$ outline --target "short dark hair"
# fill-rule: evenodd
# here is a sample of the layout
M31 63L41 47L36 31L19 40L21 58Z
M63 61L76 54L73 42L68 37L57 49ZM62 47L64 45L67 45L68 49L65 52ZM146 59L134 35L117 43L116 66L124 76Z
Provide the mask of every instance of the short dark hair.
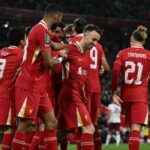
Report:
M31 26L27 26L26 28L25 26L25 34L27 37L32 28Z
M56 4L52 3L54 4L48 4L46 8L45 7L44 16L52 15L56 13L62 13L63 12L61 8Z
M83 31L83 33L87 32L88 31L95 31L99 33L101 36L103 32L102 28L101 30L100 27L93 24L89 24L87 25L86 25Z
M7 36L8 44L18 46L21 40L24 40L25 30L26 29L22 28L18 27L20 28L16 27L18 28L14 27L16 28L11 28L8 33Z
M86 19L82 18L76 18L73 23L75 27L75 32L76 30L77 34L83 33L84 28L87 24L87 23Z
M53 31L58 27L60 27L63 31L63 29L65 26L66 25L62 22L56 22L58 23L54 23L51 28L52 32Z
M66 33L72 33L73 31L73 24L69 24L65 26L64 31Z

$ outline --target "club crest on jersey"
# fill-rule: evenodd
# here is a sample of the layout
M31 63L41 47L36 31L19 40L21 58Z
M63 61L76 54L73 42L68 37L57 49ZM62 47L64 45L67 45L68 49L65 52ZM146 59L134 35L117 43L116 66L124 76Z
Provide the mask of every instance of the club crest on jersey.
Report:
M46 47L50 46L50 37L48 33L46 33L45 36L45 47Z
M83 69L85 68L79 67L78 69L78 73L76 74L81 75L87 75L87 70Z

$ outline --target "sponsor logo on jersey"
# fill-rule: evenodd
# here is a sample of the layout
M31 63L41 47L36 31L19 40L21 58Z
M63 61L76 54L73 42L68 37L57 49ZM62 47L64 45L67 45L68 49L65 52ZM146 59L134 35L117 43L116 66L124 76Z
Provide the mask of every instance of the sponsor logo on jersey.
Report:
M50 37L48 33L46 33L45 36L45 47L49 47L50 45Z

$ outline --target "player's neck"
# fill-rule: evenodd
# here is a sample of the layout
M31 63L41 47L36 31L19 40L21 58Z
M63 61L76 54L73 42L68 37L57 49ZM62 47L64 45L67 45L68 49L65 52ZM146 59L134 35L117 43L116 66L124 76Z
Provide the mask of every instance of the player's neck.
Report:
M139 47L143 48L143 47L142 43L134 41L135 42L132 42L130 43L131 47Z
M82 47L82 51L85 52L86 50L84 42L82 40L79 42L81 49Z
M46 25L48 29L50 29L52 25L52 21L48 19L44 18L43 19L43 20Z

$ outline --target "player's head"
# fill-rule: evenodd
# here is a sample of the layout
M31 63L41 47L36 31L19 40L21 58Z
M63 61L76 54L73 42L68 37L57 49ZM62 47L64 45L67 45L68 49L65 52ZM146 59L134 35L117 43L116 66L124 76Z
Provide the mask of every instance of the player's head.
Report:
M53 24L58 22L62 22L61 21L63 14L62 9L56 4L48 4L46 8L45 9L44 14L44 18L48 19L52 19L51 20Z
M11 28L8 33L7 36L8 43L9 45L20 46L20 45L24 46L23 42L24 44L24 38L25 32L24 28L20 28L16 27L18 28Z
M74 25L75 30L77 34L83 33L84 28L87 24L87 21L83 18L76 18L73 23Z
M143 26L138 26L136 30L134 31L133 31L130 41L132 42L136 42L134 41L141 43L143 45L144 45L147 38L147 28Z
M63 29L65 26L66 25L62 22L56 22L58 23L54 23L51 28L51 31L58 36L61 37L63 36Z
M69 42L69 39L73 37L74 35L75 37L74 25L72 24L68 24L70 25L65 26L64 31L65 37L67 42Z
M93 46L95 46L100 39L101 34L101 30L98 26L91 24L89 24L85 26L83 33L83 38L84 44L86 48L86 49L90 50Z

